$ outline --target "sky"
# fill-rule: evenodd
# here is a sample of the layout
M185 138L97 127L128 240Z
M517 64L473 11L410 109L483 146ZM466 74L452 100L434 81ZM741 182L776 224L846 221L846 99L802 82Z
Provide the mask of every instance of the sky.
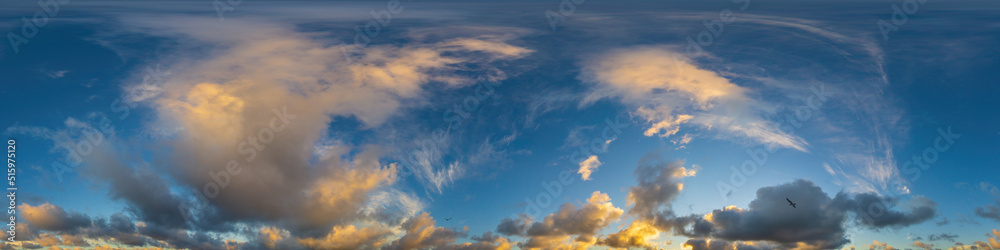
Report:
M1000 98L998 1L892 1L612 1L590 0L499 1L279 1L233 0L170 1L44 0L0 3L0 27L7 37L0 48L1 131L8 141L8 214L3 249L920 249L1000 249Z

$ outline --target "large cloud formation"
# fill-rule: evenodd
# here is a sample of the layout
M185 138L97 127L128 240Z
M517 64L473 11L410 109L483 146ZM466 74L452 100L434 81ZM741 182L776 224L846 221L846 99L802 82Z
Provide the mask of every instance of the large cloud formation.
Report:
M528 52L524 49L484 50L490 44L502 45L501 41L486 39L458 39L429 44L412 44L404 46L374 46L366 48L364 54L352 61L345 60L340 47L324 45L305 34L265 26L254 29L252 37L240 38L231 48L208 60L198 62L191 67L177 70L174 77L158 88L164 90L151 103L159 112L160 124L172 124L173 153L168 160L176 167L175 176L209 196L211 204L235 219L281 220L295 229L308 230L327 228L333 223L345 223L356 217L355 212L365 203L369 193L392 184L398 168L378 162L380 148L363 146L353 160L329 156L315 163L311 162L313 148L324 136L334 116L356 117L367 126L378 126L400 108L404 102L418 100L424 84L432 82L460 85L475 81L450 73L463 65L481 63L498 58L516 57ZM462 57L473 52L492 56ZM233 172L232 164L239 164Z
M130 87L146 90L142 96L131 96L129 105L145 105L157 114L144 133L164 142L147 166L145 159L122 157L131 145L110 136L83 164L86 173L110 184L112 198L124 200L132 216L111 218L124 221L133 228L113 227L124 235L136 235L136 246L191 247L183 237L203 237L205 232L220 233L239 232L238 226L265 224L252 230L259 238L247 243L267 248L347 248L379 246L405 248L446 245L466 233L437 229L427 214L416 215L423 205L411 194L394 189L400 168L380 160L386 153L383 147L367 145L343 145L347 150L321 150L335 117L355 118L366 128L378 127L407 104L421 104L425 85L434 84L453 89L481 81L501 81L508 75L489 64L494 61L519 59L533 51L505 43L512 36L489 34L487 27L478 35L433 41L419 41L400 46L376 45L361 48L362 54L344 56L349 45L333 45L319 34L296 31L293 27L243 20L228 20L224 24L208 19L184 17L126 18L126 29L154 37L184 38L195 44L205 44L204 52L170 59L169 79ZM66 235L63 239L112 235L93 219L65 213L49 204L23 207L36 217L28 222L32 230ZM394 243L383 240L399 226L408 234ZM471 246L505 245L506 239L492 238ZM218 248L229 243L215 239L194 248ZM94 130L92 126L69 120L70 125ZM31 130L43 136L57 134L53 131ZM71 138L49 138L55 141L76 141Z
M730 249L735 247L742 249L797 248L838 248L849 242L846 236L846 227L849 222L872 228L899 228L927 221L935 215L937 204L921 196L911 198L903 211L889 209L900 203L896 198L884 197L874 193L839 193L833 197L829 196L811 181L800 180L780 185L760 188L756 193L756 198L745 208L730 206L701 215L678 216L672 209L671 203L683 189L682 178L696 175L695 171L684 168L681 161L666 163L653 161L656 155L647 155L636 170L638 184L630 189L628 200L631 206L627 213L635 219L628 227L607 237L601 243L615 247L638 247L655 248L645 240L664 232L691 238L685 245L698 249ZM793 208L786 203L785 198L795 201L799 207Z

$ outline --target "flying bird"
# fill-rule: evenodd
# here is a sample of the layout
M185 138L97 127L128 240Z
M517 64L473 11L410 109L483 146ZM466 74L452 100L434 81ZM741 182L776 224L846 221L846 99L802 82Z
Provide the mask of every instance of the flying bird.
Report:
M797 208L796 205L797 204L791 201L791 200L786 197L786 201L788 201L789 205L793 207L793 208Z
M444 220L448 221L452 218L447 218Z

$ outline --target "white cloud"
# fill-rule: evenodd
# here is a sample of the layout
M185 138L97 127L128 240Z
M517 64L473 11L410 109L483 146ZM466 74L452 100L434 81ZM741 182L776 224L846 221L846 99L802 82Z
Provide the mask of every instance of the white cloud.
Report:
M598 160L598 158L596 155L592 155L583 161L579 163L579 168L578 172L583 180L591 180L591 174L603 163Z
M828 163L824 163L823 166L826 171L831 175L835 176L836 174L836 172L832 169Z

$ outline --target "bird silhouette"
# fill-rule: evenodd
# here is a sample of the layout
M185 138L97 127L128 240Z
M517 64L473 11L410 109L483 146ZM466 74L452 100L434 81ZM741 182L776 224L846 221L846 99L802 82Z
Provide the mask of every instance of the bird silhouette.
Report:
M447 218L444 220L448 221L452 218Z
M797 204L791 201L791 200L786 197L786 201L788 201L789 205L793 207L793 208L797 208L796 205Z

